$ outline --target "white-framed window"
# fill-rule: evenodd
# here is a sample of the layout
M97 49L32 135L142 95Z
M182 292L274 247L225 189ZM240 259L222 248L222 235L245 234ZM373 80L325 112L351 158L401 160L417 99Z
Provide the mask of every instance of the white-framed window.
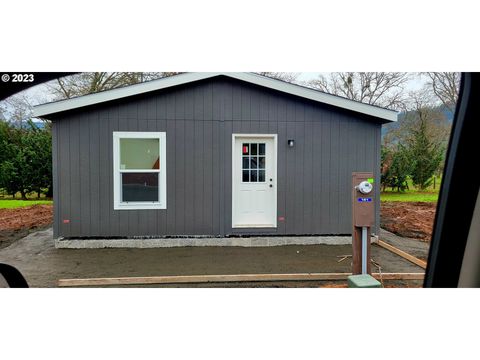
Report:
M162 209L166 209L166 132L113 132L113 168L114 190L114 210Z

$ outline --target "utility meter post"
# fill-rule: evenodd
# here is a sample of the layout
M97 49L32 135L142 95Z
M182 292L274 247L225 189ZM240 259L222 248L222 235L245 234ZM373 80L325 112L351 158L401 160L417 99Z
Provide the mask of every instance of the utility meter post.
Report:
M373 173L367 172L354 172L352 175L352 217L353 221L352 242L353 249L352 258L353 259L352 272L354 275L361 274L371 274L370 260L370 247L371 227L374 226L375 214L375 206L373 186L374 186L374 177Z

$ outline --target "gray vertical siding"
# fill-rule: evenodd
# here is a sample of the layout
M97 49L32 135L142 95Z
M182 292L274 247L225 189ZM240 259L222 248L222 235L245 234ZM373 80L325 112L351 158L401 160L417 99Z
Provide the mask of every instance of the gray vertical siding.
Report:
M379 183L381 125L375 119L246 84L222 77L119 101L61 114L53 119L53 142L55 218L54 227L55 236L72 237L166 235L228 235L240 233L291 234L347 234L351 232L350 184L352 171L373 171ZM285 219L278 221L278 229L231 229L231 145L232 133L259 133L278 134L277 195L277 215ZM113 210L113 174L112 135L113 131L166 131L167 148L167 210ZM376 190L377 225L379 221L379 186ZM287 139L295 139L295 148L287 148Z

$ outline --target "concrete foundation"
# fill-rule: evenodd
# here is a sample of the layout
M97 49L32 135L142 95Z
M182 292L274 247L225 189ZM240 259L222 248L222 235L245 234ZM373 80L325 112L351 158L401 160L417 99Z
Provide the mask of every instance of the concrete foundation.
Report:
M327 236L293 237L268 237L214 238L159 238L137 239L133 238L119 239L67 239L61 238L55 239L55 248L83 249L106 248L154 248L177 247L203 247L207 246L214 247L224 247L228 246L247 247L262 247L292 245L317 245L321 244L330 245L347 245L352 243L351 236ZM378 236L372 236L371 242L378 240Z

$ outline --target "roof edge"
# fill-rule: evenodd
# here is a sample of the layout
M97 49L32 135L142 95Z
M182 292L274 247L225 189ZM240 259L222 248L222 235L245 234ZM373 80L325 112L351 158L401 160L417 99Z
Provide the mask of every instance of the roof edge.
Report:
M315 101L361 113L383 119L389 122L396 122L398 118L398 112L393 110L383 108L376 106L363 103L323 92L299 85L293 84L253 73L237 72L195 72L181 74L137 84L63 100L48 103L35 106L33 112L33 117L40 117L78 108L150 92L189 83L222 75L239 80Z

